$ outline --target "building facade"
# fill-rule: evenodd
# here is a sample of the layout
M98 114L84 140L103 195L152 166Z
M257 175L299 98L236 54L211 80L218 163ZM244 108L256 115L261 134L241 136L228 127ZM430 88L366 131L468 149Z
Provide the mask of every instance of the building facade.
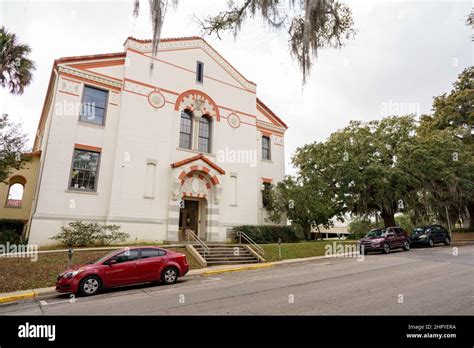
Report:
M136 241L158 242L184 240L184 229L191 229L201 238L210 242L225 241L227 231L235 225L266 223L266 188L283 179L285 174L284 145L285 123L256 96L257 86L243 76L202 38L161 39L157 56L153 57L151 41L127 38L124 52L117 53L63 58L55 60L33 150L41 153L36 192L32 205L28 234L30 243L42 245L54 244L50 238L60 231L60 227L77 220L117 224Z

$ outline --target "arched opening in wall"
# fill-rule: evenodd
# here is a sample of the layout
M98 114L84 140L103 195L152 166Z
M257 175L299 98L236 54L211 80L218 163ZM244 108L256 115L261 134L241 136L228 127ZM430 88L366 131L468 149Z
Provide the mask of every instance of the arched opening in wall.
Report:
M19 176L15 176L10 179L9 183L9 187L6 204L4 205L8 208L21 208L26 180L24 177Z
M192 127L193 123L193 112L188 109L186 109L181 112L180 123L180 128L179 147L182 148L187 149L191 149L192 147L192 131L193 131Z
M198 150L203 153L211 153L211 132L212 118L208 115L204 115L200 118L199 125L199 137Z

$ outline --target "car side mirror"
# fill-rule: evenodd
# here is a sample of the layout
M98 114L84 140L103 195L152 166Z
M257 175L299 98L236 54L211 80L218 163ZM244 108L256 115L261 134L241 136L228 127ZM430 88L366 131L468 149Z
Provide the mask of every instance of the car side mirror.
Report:
M116 259L112 259L108 261L107 260L107 265L110 266L111 266L117 263L117 260Z

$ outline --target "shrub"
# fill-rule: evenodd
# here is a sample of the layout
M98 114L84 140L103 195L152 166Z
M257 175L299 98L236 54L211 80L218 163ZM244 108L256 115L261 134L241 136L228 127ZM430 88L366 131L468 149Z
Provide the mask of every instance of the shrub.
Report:
M290 226L266 225L241 225L233 228L235 233L233 237L234 242L238 242L239 239L237 235L239 231L244 233L248 236L256 243L260 244L277 243L280 237L282 242L287 243L296 242L302 239L300 231L296 227Z
M84 247L96 245L109 245L113 242L118 241L123 241L130 236L127 233L119 232L121 226L115 225L102 225L97 223L77 221L70 223L66 226L61 227L61 232L50 239L56 240L69 247Z
M347 239L352 240L356 240L362 238L372 229L384 227L383 222L376 223L369 220L365 218L356 218L349 223L348 230L351 233L347 237Z
M120 226L116 225L103 225L99 232L97 234L96 238L99 244L103 246L108 246L115 242L124 242L130 235L124 232L120 232Z
M12 231L16 233L17 235L21 235L23 231L25 223L24 222L20 220L0 219L0 232L7 231Z
M0 230L0 244L3 245L7 244L7 243L19 245L22 244L26 244L26 242L20 234L19 234L14 230L9 230L4 229Z

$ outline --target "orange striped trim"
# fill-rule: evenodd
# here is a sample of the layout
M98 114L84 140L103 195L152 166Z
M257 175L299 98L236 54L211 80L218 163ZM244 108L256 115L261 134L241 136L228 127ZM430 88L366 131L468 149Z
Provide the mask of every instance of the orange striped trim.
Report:
M98 76L104 77L110 79L112 79L118 82L122 82L122 79L121 79L108 75L85 69L79 68L77 69L84 71L85 71L91 74L100 75Z
M79 97L80 95L64 91L60 90L59 89L59 93L61 93L73 96Z
M271 184L273 181L273 179L269 178L261 178L263 183L267 183Z
M108 85L95 81L86 78L78 77L73 75L67 74L69 73L60 72L59 75L62 76L66 76L72 79L80 80L81 81L89 83L87 84L98 85L107 89L112 89L118 91L122 90L118 87Z
M113 58L126 57L126 53L124 52L117 52L119 53L98 54L94 55L78 56L65 57L55 60L55 65L63 63L78 61L91 60L104 59Z
M204 98L208 100L216 114L216 120L220 122L220 114L218 106L210 96L203 92L198 90L191 89L184 92L180 94L175 103L175 111L179 110L180 105L184 99L186 97L190 95L195 94L199 95Z
M89 69L105 67L117 66L124 65L125 63L125 59L120 59L116 60L112 60L96 62L87 63L71 64L70 66L75 68L82 69Z
M169 62L146 54L143 52L130 48L127 49L135 53L157 61L174 67L188 72L194 74L195 74L195 71ZM204 77L213 80L217 82L222 83L249 93L256 94L256 92L254 92L245 88L237 86L207 75ZM214 58L210 56L217 64L219 64ZM235 78L231 76L234 80L235 80Z
M271 131L267 129L257 126L257 129L263 134L261 135L269 136L273 135L281 137L284 137L284 133L274 132L276 131Z
M63 76L61 76L61 79L71 82L78 84L82 84L80 82L67 78Z
M237 113L243 115L248 116L253 118L257 118L257 116L252 114L250 114L240 111L238 111L234 109L229 108L224 106L218 105L219 108L229 111Z
M288 126L266 105L258 98L257 99L257 109L259 106L266 111L269 116L274 118L278 123L286 129L288 129Z
M225 174L225 171L220 167L205 156L202 154L198 154L198 155L179 161L180 162L171 163L171 168L176 168L195 161L198 160L202 160L218 172L223 175ZM205 167L203 167L203 171L206 172Z
M244 80L253 85L256 85L256 83L247 79L231 64L216 50L205 40L201 37L195 36L190 37L168 38L161 39L160 42L186 41L200 40L202 41L220 56L227 64L241 76ZM127 41L128 40L132 40L141 43L150 43L153 41L151 40L143 40L137 39L133 37L128 37ZM158 51L161 52L161 50Z
M90 151L97 152L102 152L102 148L83 144L77 144L76 142L75 147L75 149Z
M258 104L257 105L257 110L259 111L266 117L271 121L271 123L277 126L281 126L282 125L278 123L275 118L274 118L264 109Z
M142 82L135 80L130 79L128 78L124 78L124 81L134 83L139 85L157 90L168 93L178 96L180 95L180 93L166 89L156 86Z

